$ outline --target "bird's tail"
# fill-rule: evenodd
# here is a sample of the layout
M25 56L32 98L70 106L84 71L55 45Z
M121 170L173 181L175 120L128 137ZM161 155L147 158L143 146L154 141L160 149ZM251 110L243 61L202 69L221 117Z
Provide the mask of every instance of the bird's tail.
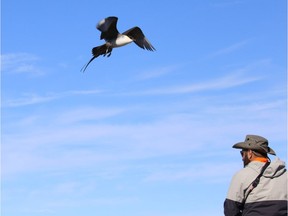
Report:
M93 56L97 58L100 55L106 56L106 54L108 58L110 56L112 51L112 47L108 46L105 44L97 47L95 47L93 48L92 51Z
M105 44L100 46L95 47L92 49L92 53L93 57L89 60L89 62L82 67L81 71L84 72L85 72L86 69L91 62L100 55L106 56L106 54L108 58L111 55L112 49L113 48L109 47Z
M97 57L93 56L89 61L89 62L84 65L81 69L80 71L84 73L89 64Z

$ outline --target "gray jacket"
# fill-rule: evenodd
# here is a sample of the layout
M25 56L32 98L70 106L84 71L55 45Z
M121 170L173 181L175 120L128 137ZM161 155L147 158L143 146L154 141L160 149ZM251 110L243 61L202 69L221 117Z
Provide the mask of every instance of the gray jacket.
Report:
M241 205L245 195L243 191L251 185L251 184L259 174L261 170L265 163L255 161L251 162L244 168L235 174L231 182L230 187L228 191L227 197L224 203L224 212L225 216L238 216L242 215L249 216L282 216L287 215L287 174L285 166L285 163L278 158L276 158L266 169L263 174L257 187L253 189L247 198L246 202L244 206Z

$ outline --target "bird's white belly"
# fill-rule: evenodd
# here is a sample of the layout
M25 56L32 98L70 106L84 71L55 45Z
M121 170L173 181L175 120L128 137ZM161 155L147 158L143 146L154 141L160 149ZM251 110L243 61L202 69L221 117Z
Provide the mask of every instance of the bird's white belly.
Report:
M129 38L129 37L125 35L122 35L116 39L112 44L113 47L119 47L123 46L132 42L133 40Z

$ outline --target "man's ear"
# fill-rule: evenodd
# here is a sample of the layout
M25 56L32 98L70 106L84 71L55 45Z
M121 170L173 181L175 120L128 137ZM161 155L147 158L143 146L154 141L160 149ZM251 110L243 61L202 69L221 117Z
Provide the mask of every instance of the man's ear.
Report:
M249 160L251 160L253 156L253 151L252 150L248 150L247 154L249 155L247 155Z

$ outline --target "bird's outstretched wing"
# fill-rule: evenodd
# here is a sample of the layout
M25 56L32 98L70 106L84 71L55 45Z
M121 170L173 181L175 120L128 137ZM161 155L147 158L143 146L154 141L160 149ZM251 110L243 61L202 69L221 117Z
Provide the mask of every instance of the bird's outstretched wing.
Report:
M101 31L100 39L106 39L104 40L108 41L112 39L116 38L119 33L116 26L118 18L113 16L109 17L108 17L100 21L97 25L97 29Z
M85 72L86 69L91 62L96 58L101 55L109 57L111 55L112 49L113 48L109 47L105 44L103 44L103 45L95 47L92 49L92 53L93 57L89 60L89 62L82 67L81 71L84 72Z
M122 33L122 34L126 35L134 41L137 45L143 49L149 50L152 51L156 50L153 46L148 40L145 36L142 31L139 27L134 27L130 29Z

